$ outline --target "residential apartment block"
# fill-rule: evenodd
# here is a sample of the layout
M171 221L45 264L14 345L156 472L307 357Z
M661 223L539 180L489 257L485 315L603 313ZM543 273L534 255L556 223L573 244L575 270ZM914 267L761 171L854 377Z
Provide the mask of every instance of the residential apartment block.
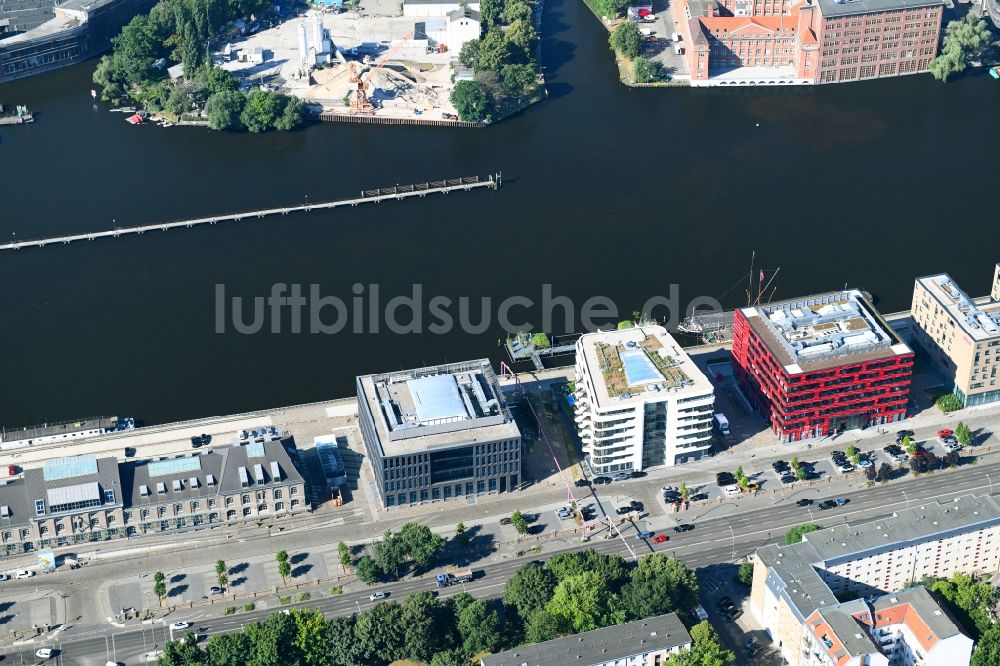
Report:
M692 639L676 614L671 613L636 621L607 627L531 645L522 646L509 651L482 657L479 666L550 666L561 665L586 666L663 666L669 656L691 647Z
M1000 285L1000 262L994 266L993 282L990 296L977 299L970 298L947 273L918 278L915 284L911 311L914 322L917 343L954 378L953 390L965 406L980 405L1000 400Z
M936 54L944 4L941 0L685 0L672 4L675 23L680 27L692 86L817 84L864 80L926 71Z
M802 542L789 546L769 545L753 554L754 572L750 603L752 611L792 666L827 666L880 665L963 666L968 663L973 643L923 588L904 589L925 576L946 577L958 572L986 574L1000 571L1000 502L988 495L962 497L946 503L929 503L896 512L890 517L857 525L840 525L804 535Z
M662 326L646 325L629 329L585 334L577 341L575 405L575 418L588 464L595 474L644 469L664 465L670 466L698 459L710 448L714 395L714 390L707 378Z
M18 477L0 480L0 555L16 555L43 549L176 530L192 529L297 513L309 509L303 480L282 444L276 441L211 448L177 457L119 463L115 457L79 456L47 460L42 469L27 469Z
M357 378L358 415L361 431L383 507L403 506L487 493L506 492L516 489L521 481L521 434L504 400L497 378L488 359L471 361Z
M859 290L846 290L736 310L733 323L732 364L739 384L753 404L768 417L774 431L782 441L789 442L830 435L847 429L864 428L898 421L905 417L913 365L913 354Z

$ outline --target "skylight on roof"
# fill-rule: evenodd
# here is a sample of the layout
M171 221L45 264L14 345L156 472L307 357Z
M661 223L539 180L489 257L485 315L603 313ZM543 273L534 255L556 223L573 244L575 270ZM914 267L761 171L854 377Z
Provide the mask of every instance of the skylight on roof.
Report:
M43 478L47 481L51 481L93 474L98 472L96 457L92 456L76 456L50 459L45 462L43 468Z
M178 458L149 463L149 477L166 476L178 473L195 471L201 469L201 461L199 456Z

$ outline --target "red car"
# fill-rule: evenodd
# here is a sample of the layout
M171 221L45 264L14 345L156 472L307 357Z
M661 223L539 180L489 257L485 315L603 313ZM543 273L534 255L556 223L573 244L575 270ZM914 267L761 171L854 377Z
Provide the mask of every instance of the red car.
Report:
M668 536L664 534L658 534L652 539L653 543L663 543L669 540Z
M927 451L923 449L918 449L911 455L915 458L921 459L927 457L928 455Z
M954 435L954 431L950 429L947 428L937 431L937 436L941 438L949 437Z

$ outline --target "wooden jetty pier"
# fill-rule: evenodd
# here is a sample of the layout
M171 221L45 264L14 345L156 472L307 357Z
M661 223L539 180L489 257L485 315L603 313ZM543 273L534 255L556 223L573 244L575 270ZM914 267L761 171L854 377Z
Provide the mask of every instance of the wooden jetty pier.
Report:
M212 225L222 222L236 222L292 213L352 206L418 197L424 197L430 194L445 194L455 191L467 191L479 189L498 190L502 183L502 174L498 172L483 179L478 176L467 177L400 186L363 190L357 198L303 204L277 208L232 213L163 223L114 228L110 230L36 239L18 240L0 244L0 250L15 250L59 244L67 244L79 241L92 241L100 238L115 237L132 234L142 234L148 231L167 230L175 228L188 228L201 225Z

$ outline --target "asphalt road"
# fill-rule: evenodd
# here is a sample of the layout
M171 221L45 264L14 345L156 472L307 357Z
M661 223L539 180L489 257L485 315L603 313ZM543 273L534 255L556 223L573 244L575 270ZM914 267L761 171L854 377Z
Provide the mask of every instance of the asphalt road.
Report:
M625 537L638 556L657 551L677 557L692 567L732 561L767 543L780 542L789 527L808 521L824 525L871 520L928 500L947 500L963 494L992 492L990 476L1000 481L1000 463L971 465L960 470L896 482L838 495L851 500L843 507L821 512L816 505L808 508L797 507L794 502L804 497L816 500L826 499L827 488L805 488L776 500L773 506L715 518L704 516L698 521L689 514L686 519L696 525L694 530L681 534L671 533L669 542L657 544L634 539L634 527L624 531ZM169 638L169 629L159 623L142 629L122 630L111 627L95 628L92 635L75 635L70 642L62 643L55 639L9 649L4 663L35 664L34 650L44 646L59 650L49 663L100 666L110 659L130 666L144 663L144 656L157 649ZM476 579L469 583L442 590L441 597L447 597L464 590L477 597L488 598L502 595L504 583L527 561L548 559L553 553L518 558L476 569ZM230 616L207 618L202 608L174 613L170 621L190 620L201 636L236 630L271 613L273 609L248 612ZM368 590L296 603L294 607L318 609L329 615L344 615L371 607ZM589 543L581 543L578 539L566 540L560 552L589 549L631 557L622 539L605 539L599 534ZM381 586L394 599L400 601L412 592L435 588L430 577L406 580Z

